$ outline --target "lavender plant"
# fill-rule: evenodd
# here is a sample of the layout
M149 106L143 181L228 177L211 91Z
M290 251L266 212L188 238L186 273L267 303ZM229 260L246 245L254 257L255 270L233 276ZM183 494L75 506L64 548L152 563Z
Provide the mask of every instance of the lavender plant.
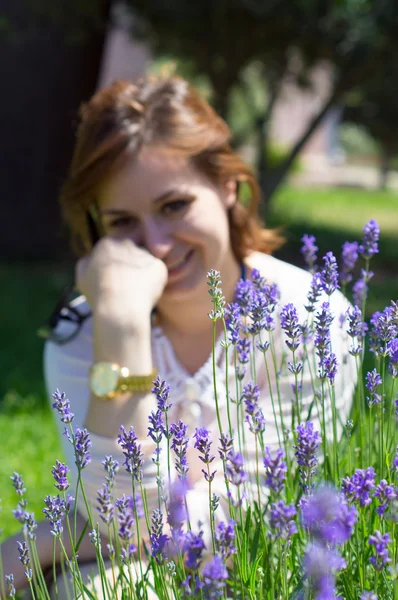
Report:
M312 276L304 308L290 303L279 306L279 291L255 270L250 279L238 282L234 302L226 306L219 272L211 271L207 278L213 306L209 316L213 323L213 387L217 421L216 432L201 426L192 431L178 418L171 423L173 390L159 378L153 383L158 409L149 415L148 437L156 448L151 458L145 455L133 428L120 427L118 439L125 472L131 477L131 493L116 497L119 463L111 456L104 457L104 484L98 489L93 511L85 490L84 470L90 467L90 436L86 429L73 428L74 415L65 392L55 391L53 405L65 426L67 436L74 448L78 480L69 482L69 466L57 460L52 471L57 494L45 496L43 512L56 545L60 550L76 597L88 598L233 599L398 599L398 442L397 438L398 404L396 382L398 375L398 310L396 301L364 322L366 303L371 278L370 261L378 251L379 227L373 220L365 226L362 240L343 244L340 275L334 255L329 251L318 268L316 238L304 235L302 253ZM15 472L11 479L18 499L13 515L23 526L23 538L17 548L33 598L50 598L40 565L36 545L36 520L27 510L26 490L21 475ZM77 497L81 494L87 513L87 529L84 533L95 549L100 582L97 591L90 590L80 574L78 550L82 539L76 528ZM348 360L358 379L351 412L344 423L338 407L337 384L347 373ZM207 518L199 523L190 504L196 485L207 491ZM219 342L224 349L226 396L224 414L214 350ZM346 304L343 316L334 312L334 299L340 284L355 304ZM4 573L2 588L9 598L16 597L13 573ZM270 406L265 406L256 377L262 367ZM158 493L147 495L148 471ZM367 350L374 365L364 373L364 357ZM199 462L199 481L193 477L193 455ZM161 472L161 453L167 453L167 474ZM217 341L216 328L221 323L225 332ZM290 399L291 423L284 419ZM274 426L276 440L269 433ZM342 338L336 342L338 327ZM54 567L54 586L58 576Z

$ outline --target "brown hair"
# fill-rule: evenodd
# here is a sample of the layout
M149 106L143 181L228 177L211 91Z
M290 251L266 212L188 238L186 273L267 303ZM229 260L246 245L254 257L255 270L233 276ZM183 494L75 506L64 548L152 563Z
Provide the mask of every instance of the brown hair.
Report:
M259 187L251 170L231 148L229 142L231 135L227 125L187 82L177 77L167 78L146 78L135 83L120 81L96 93L90 101L81 107L77 139L68 178L63 186L60 198L64 219L71 229L72 247L79 256L92 250L92 242L88 212L96 197L96 191L103 180L128 156L135 156L143 146L162 145L182 156L189 157L198 168L217 184L232 180L237 181L238 191L250 191L249 198L242 198L229 211L231 243L236 258L239 262L252 250L270 253L284 242L276 232L264 229L258 217Z

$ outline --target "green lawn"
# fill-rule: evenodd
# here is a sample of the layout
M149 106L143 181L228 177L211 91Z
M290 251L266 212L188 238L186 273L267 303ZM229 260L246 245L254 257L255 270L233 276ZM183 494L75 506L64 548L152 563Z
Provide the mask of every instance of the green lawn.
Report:
M0 494L3 500L2 523L0 527L7 535L20 527L9 515L17 501L9 479L15 469L25 477L31 509L39 516L43 505L42 500L45 494L55 492L52 484L51 467L57 458L62 456L51 413L45 395L42 377L41 355L43 343L36 335L36 330L48 317L64 285L70 281L72 271L53 265L4 265L0 266L2 289L0 300L1 312L1 338L3 342L0 351L1 376L0 381ZM369 192L347 189L327 190L293 189L286 186L278 195L270 208L268 222L270 226L283 225L288 242L278 256L302 265L299 249L301 236L307 232L316 235L320 248L320 256L332 249L337 255L344 240L359 239L364 222L372 218L378 220L382 228L381 255L374 260L375 276L369 299L371 311L383 308L392 299L398 298L398 196L390 193Z

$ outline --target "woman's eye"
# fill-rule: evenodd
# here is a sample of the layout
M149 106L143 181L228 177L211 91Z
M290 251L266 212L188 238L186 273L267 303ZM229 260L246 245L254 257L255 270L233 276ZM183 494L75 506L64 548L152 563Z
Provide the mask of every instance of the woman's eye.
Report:
M119 217L110 223L109 226L112 228L120 228L134 224L134 219L131 217L127 216L125 217Z
M180 199L164 204L162 207L161 212L166 215L172 215L181 212L188 206L189 202L188 200L184 199Z

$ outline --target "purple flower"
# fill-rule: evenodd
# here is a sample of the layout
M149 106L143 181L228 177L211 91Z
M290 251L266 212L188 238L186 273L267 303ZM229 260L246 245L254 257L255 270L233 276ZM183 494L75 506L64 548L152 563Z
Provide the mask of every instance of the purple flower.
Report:
M334 549L329 549L315 541L314 543L309 543L306 549L304 559L304 567L306 575L309 578L310 588L314 593L315 600L336 600L335 579L336 573L345 568L346 564L344 560L338 552Z
M355 506L349 506L346 501L343 495L332 488L328 486L322 486L312 495L306 498L306 502L302 506L302 517L304 527L309 530L311 534L321 542L336 545L345 543L352 535L357 518L357 511Z
M380 505L376 509L377 515L383 516L388 508L390 502L396 498L397 498L397 494L395 490L394 485L389 485L385 479L382 479L377 487L373 495L375 497L379 500Z
M109 483L107 482L103 484L102 488L98 489L97 494L97 510L99 514L101 520L108 525L113 521L114 515L114 505L112 501L112 495L109 487Z
M232 451L233 451L233 441L229 435L228 433L221 433L219 453L221 459L224 461L227 459L227 455Z
M329 296L333 294L336 289L339 289L338 278L338 268L336 259L332 252L328 252L323 258L324 263L324 267L321 271L321 277L322 287L325 293Z
M70 471L66 464L64 464L56 460L56 464L57 465L53 466L52 473L56 482L54 485L60 491L66 491L70 485L67 479L67 473Z
M316 333L314 343L315 346L318 351L318 355L322 355L322 356L328 352L330 344L330 327L334 319L334 318L330 311L330 304L327 302L322 303L320 311L316 315L314 320L315 324Z
M115 504L118 510L118 516L119 528L118 532L119 536L123 541L128 542L133 536L134 517L133 514L133 500L132 496L126 496L124 493L120 498L116 499Z
M310 313L314 312L316 303L317 303L323 291L321 274L319 272L315 272L312 279L310 287L310 291L308 292L307 299L308 303L305 307L306 311Z
M153 383L154 387L153 386L152 393L156 396L157 402L157 408L163 412L167 412L171 408L172 404L169 402L170 388L165 381L162 381L159 376Z
M301 240L303 244L301 250L301 254L303 255L305 262L309 268L310 272L314 270L314 266L317 259L317 255L316 254L319 249L316 245L316 238L312 235L304 234Z
M301 331L298 318L297 311L293 304L289 303L283 307L280 313L280 320L281 326L285 333L288 339L285 342L289 349L293 352L299 347L299 342Z
M307 422L305 425L301 424L296 428L297 442L293 447L295 450L295 454L299 466L300 478L300 484L305 492L307 492L309 488L309 483L312 476L315 472L318 461L315 455L318 448L322 440L318 432L314 430L314 426L312 422Z
M272 313L276 306L270 304L266 295L262 292L256 292L252 302L250 314L252 322L248 329L253 335L258 334L263 330L272 331L275 327L275 322Z
M370 320L369 345L371 351L374 352L375 356L381 356L385 357L389 355L389 344L398 334L398 327L394 315L393 308L390 305L381 312L377 312L373 314Z
M137 482L141 482L143 475L142 466L143 468L143 454L141 451L141 446L137 441L138 439L132 426L131 425L128 433L122 424L120 427L121 432L118 436L117 440L123 451L125 458L124 465L127 472L132 474Z
M232 555L237 552L235 545L235 523L233 519L230 519L226 525L223 521L218 524L214 532L215 542L217 552L221 557L225 561Z
M172 437L171 449L173 449L176 455L175 467L180 479L185 479L189 470L187 459L187 455L188 437L186 436L187 426L180 419L177 424L173 423L170 428L170 433Z
M266 477L265 482L267 486L278 494L283 490L287 471L287 465L284 459L284 451L280 448L278 448L272 457L270 447L266 447L264 451L264 464Z
M389 372L392 377L398 377L398 338L395 338L387 343L387 353L389 357Z
M203 540L203 536L204 532L200 531L198 534L191 531L185 533L182 552L186 554L186 559L185 563L188 568L193 570L197 570L200 566L203 552L206 547Z
M342 245L341 264L340 279L343 284L349 283L352 279L352 272L358 259L358 241L351 242L347 241Z
M357 501L359 502L360 506L365 507L371 503L370 491L375 488L375 471L373 467L369 467L365 470L361 469L357 469L351 477L345 477L342 482L342 490L346 497L350 502Z
M373 369L373 371L367 373L365 386L369 389L370 395L366 397L366 398L370 407L376 404L380 404L382 400L382 395L377 392L378 386L382 384L382 379L376 369Z
M387 533L382 535L380 531L376 530L373 535L370 536L368 540L369 544L373 546L375 551L375 555L371 556L369 560L377 570L381 570L385 567L387 563L391 562L391 559L388 554L387 544L391 542L390 535Z
M72 443L74 444L75 452L75 463L78 469L82 469L86 467L91 461L91 456L89 452L89 449L92 445L87 429L85 428L81 430L80 428L76 428Z
M18 551L19 555L19 559L24 566L28 565L30 561L28 548L25 542L20 543L22 542L17 541Z
M228 572L222 559L220 556L217 555L212 558L212 560L205 565L202 571L202 575L204 584L202 589L203 593L203 598L206 600L214 600L221 597L223 595L223 591L225 587L225 583L228 578Z
M47 495L44 500L46 508L44 508L42 512L44 513L52 528L51 532L55 537L60 537L63 531L63 521L65 517L69 512L74 498L68 494L66 499L61 498L59 495L55 496Z
M131 564L134 560L135 556L134 556L137 551L137 547L132 543L128 544L127 543L127 547L122 547L120 555L122 564Z
M393 461L392 468L398 469L398 444L396 447L396 455ZM398 412L398 398L396 401L397 410Z
M353 300L354 304L361 307L363 303L366 299L368 290L368 286L364 279L360 277L355 283L352 288Z
M167 520L170 527L172 538L175 544L179 546L182 536L182 525L187 518L186 507L186 496L188 489L187 479L183 480L178 479L170 486L169 495Z
M250 359L250 355L251 343L247 338L242 338L240 339L239 339L236 346L238 361L242 364L246 364L248 363Z
M254 297L255 292L254 287L252 281L240 279L237 284L235 288L235 301L239 308L240 315L244 316L248 316L251 310L252 304Z
M347 332L350 337L355 338L363 338L367 330L367 325L363 322L362 317L362 312L360 308L356 305L350 309L348 309L346 314L347 318L348 324Z
M214 461L215 456L210 454L211 450L210 431L203 427L201 428L196 428L194 436L195 440L194 448L198 450L200 455L199 456L200 460L206 465L210 465ZM210 474L203 469L202 468L202 472L207 482L211 483L213 481L216 471Z
M323 362L323 366L324 370L321 374L329 379L331 384L334 385L334 383L337 372L338 363L336 355L333 353L331 353L325 357Z
M293 502L287 506L281 499L276 503L272 503L270 509L270 526L273 531L272 537L274 540L281 538L288 539L295 533L297 533L297 529L296 524L293 519L297 513Z
M262 411L259 405L259 400L260 394L258 386L254 382L250 382L244 386L241 398L241 402L244 398L246 415L245 420L249 425L250 431L255 434L263 432L265 429L265 419Z
M378 223L374 220L370 220L364 227L363 231L363 235L362 242L359 246L358 250L361 255L365 258L370 258L374 255L378 253L378 242L380 234L380 229Z
M163 413L159 408L156 413L152 411L148 419L149 423L148 432L149 437L157 444L160 444L165 430L163 422Z
M240 315L239 305L235 302L234 302L227 305L225 311L225 322L229 340L232 344L236 346L240 338L240 333L242 325Z
M235 452L232 450L228 452L226 459L225 470L227 480L234 485L238 486L247 481L248 479L248 475L244 468L244 460L242 454L239 452Z
M14 585L14 576L15 575L11 574L9 575L5 575L5 579L7 588L7 593L8 597L13 598L15 598L16 593L16 589Z
M158 564L163 564L166 557L165 549L170 537L163 533L163 517L161 512L159 509L155 509L152 514L151 519L151 532L149 537L151 546L151 556L155 559Z
M360 599L361 600L378 600L378 598L377 594L371 591L365 591L361 594Z
M37 523L34 517L33 513L24 512L24 532L26 533L30 540L35 540L36 538Z
M24 486L24 482L22 477L19 473L15 472L14 473L10 478L12 482L12 484L17 494L22 498L26 491L26 489Z
M118 461L113 459L114 458L110 455L104 457L106 458L101 462L104 467L107 474L107 479L109 482L113 482L119 469L119 465Z
M75 414L70 411L70 402L68 398L66 398L66 394L64 392L60 393L60 392L57 388L56 391L52 396L55 401L52 405L53 408L56 409L61 417L61 422L66 424L70 424L73 420Z

